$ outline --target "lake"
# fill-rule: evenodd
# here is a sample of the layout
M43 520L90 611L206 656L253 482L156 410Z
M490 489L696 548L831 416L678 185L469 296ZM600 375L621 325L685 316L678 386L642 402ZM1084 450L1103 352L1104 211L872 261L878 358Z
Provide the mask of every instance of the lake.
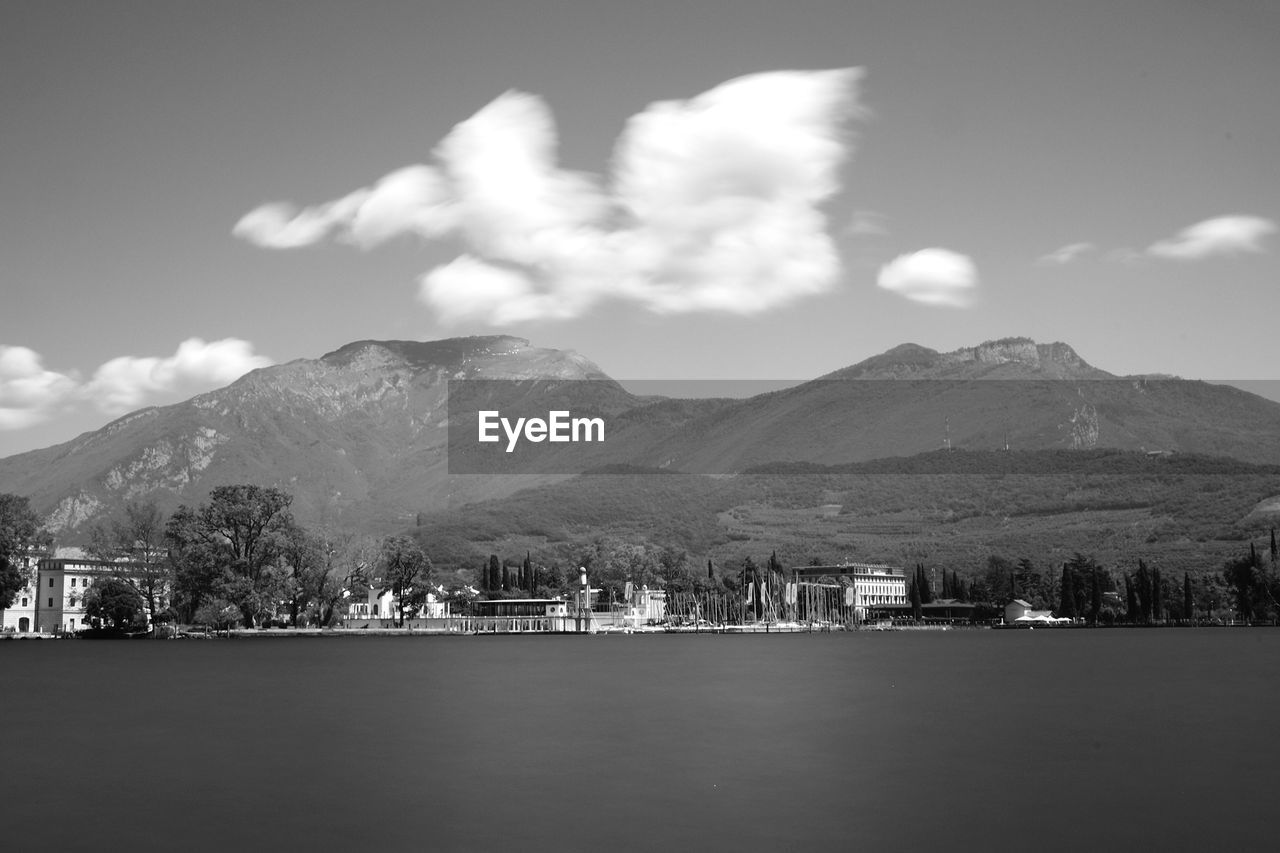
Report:
M0 641L0 848L9 849L691 850L876 849L1273 849L1280 685L1280 629L1106 629L761 635L518 636L119 642Z

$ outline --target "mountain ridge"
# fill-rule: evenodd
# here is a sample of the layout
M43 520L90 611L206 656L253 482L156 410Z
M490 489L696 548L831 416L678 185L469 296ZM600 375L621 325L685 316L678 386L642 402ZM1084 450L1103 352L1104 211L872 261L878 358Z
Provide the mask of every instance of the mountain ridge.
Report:
M448 465L448 382L460 379L513 379L527 399L546 408L588 409L611 418L611 443L593 447L583 466L630 465L724 475L771 463L844 464L936 450L944 445L977 448L1118 448L1216 453L1254 462L1280 461L1280 405L1240 390L1197 382L1116 376L1092 366L1065 343L1038 344L1028 338L1004 338L944 353L911 342L796 386L744 399L679 400L635 397L578 352L535 346L523 337L492 335L425 341L355 340L314 359L299 359L249 372L228 385L169 406L139 409L64 443L0 459L0 490L26 494L60 534L83 537L92 521L116 513L127 500L154 499L165 509L202 500L211 487L243 481L276 486L295 494L295 510L304 521L388 531L402 527L420 513L505 495L530 485L555 482L580 469L570 451L516 477L450 475Z

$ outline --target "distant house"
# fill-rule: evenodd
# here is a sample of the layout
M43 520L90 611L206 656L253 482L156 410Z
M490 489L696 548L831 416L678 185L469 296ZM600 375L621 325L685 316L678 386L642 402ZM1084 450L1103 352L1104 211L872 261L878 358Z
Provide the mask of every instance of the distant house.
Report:
M1019 619L1028 616L1032 611L1032 605L1027 601L1020 599L1015 599L1005 605L1004 612L1004 623L1011 624L1015 622Z
M1054 617L1052 611L1046 610L1034 610L1029 603L1021 599L1015 599L1005 606L1004 617L1004 623L1010 625L1046 625L1069 624L1072 620L1065 617Z
M354 597L349 601L347 619L352 620L390 620L398 618L398 608L396 598L391 589L376 590L370 587L363 598ZM434 593L428 593L427 602L415 611L406 612L406 618L443 618L447 615L447 605L438 599Z

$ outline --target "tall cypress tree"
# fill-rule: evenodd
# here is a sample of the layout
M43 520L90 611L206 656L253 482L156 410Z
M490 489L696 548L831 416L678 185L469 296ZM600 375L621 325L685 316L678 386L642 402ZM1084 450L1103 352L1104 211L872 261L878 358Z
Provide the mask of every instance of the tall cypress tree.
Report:
M922 603L919 585L918 586L917 579L913 578L909 590L909 599L911 604L913 619L918 620L922 619Z
M1133 580L1129 574L1125 573L1124 577L1126 597L1126 619L1131 623L1137 622L1139 615L1139 606Z
M501 589L501 564L497 554L491 554L489 559L487 591L495 592Z
M533 572L531 560L531 552L527 551L526 556L521 567L522 571L522 579L521 588L532 590L533 587Z
M1152 616L1158 622L1163 620L1163 591L1160 570L1157 568L1152 570Z
M1095 625L1098 623L1102 605L1102 584L1100 575L1101 569L1095 565L1090 573L1090 610L1089 614L1090 622Z
M1076 606L1074 583L1074 575L1071 565L1064 563L1062 573L1060 597L1061 606L1059 615L1063 617L1072 618L1076 616Z
M504 563L501 567L501 589L505 592L511 590L511 579L509 567Z
M1183 597L1183 602L1184 618L1194 622L1194 605L1191 582L1189 574L1184 572Z

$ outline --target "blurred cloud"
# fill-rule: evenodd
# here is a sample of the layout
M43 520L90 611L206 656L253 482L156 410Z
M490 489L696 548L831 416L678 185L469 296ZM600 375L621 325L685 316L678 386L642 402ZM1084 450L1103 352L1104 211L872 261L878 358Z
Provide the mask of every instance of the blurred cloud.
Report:
M1084 255L1095 251L1096 247L1092 243L1086 242L1079 242L1066 245L1039 258L1036 264L1043 265L1064 265L1073 261Z
M332 239L368 248L400 235L460 238L465 254L421 276L418 297L447 322L478 318L496 325L524 320L577 317L602 299L629 299L657 313L712 311L754 314L833 287L841 266L819 205L839 191L838 169L851 148L841 128L859 109L856 102L858 70L776 71L734 79L690 100L657 102L629 120L614 149L612 185L606 190L594 177L558 168L553 115L539 97L509 91L452 130L434 151L435 165L410 166L335 201L300 209L284 203L266 204L246 214L232 230L236 236L266 248L296 248Z
M84 394L103 411L121 413L142 405L153 396L182 389L206 390L229 383L251 370L273 364L270 359L254 354L252 345L243 340L231 338L210 342L195 337L182 341L174 355L165 358L124 356L109 360L98 368L84 389Z
M125 356L112 359L101 365L86 383L77 373L60 373L43 369L40 354L24 347L0 345L0 429L19 429L43 422L71 407L90 405L105 413L118 414L142 406L163 395L175 392L198 393L230 383L250 370L272 364L269 358L255 354L251 343L233 338L205 343L201 338L190 338L180 344L174 355L165 358Z
M851 236L885 236L890 233L887 225L888 217L884 214L870 210L856 210L852 215L848 224L845 229L845 233Z
M26 347L0 345L0 430L21 429L47 420L58 406L76 391L78 383L76 376L47 370L42 366L40 354Z
M978 281L976 268L970 257L942 248L928 248L914 253L902 255L881 267L877 282L878 286L916 302L928 305L954 307L967 307L971 302Z
M1146 249L1148 255L1162 258L1178 260L1197 260L1217 255L1231 255L1245 253L1259 253L1265 251L1261 240L1278 229L1275 222L1260 217L1243 215L1230 215L1208 219L1188 227L1174 237L1156 242Z

